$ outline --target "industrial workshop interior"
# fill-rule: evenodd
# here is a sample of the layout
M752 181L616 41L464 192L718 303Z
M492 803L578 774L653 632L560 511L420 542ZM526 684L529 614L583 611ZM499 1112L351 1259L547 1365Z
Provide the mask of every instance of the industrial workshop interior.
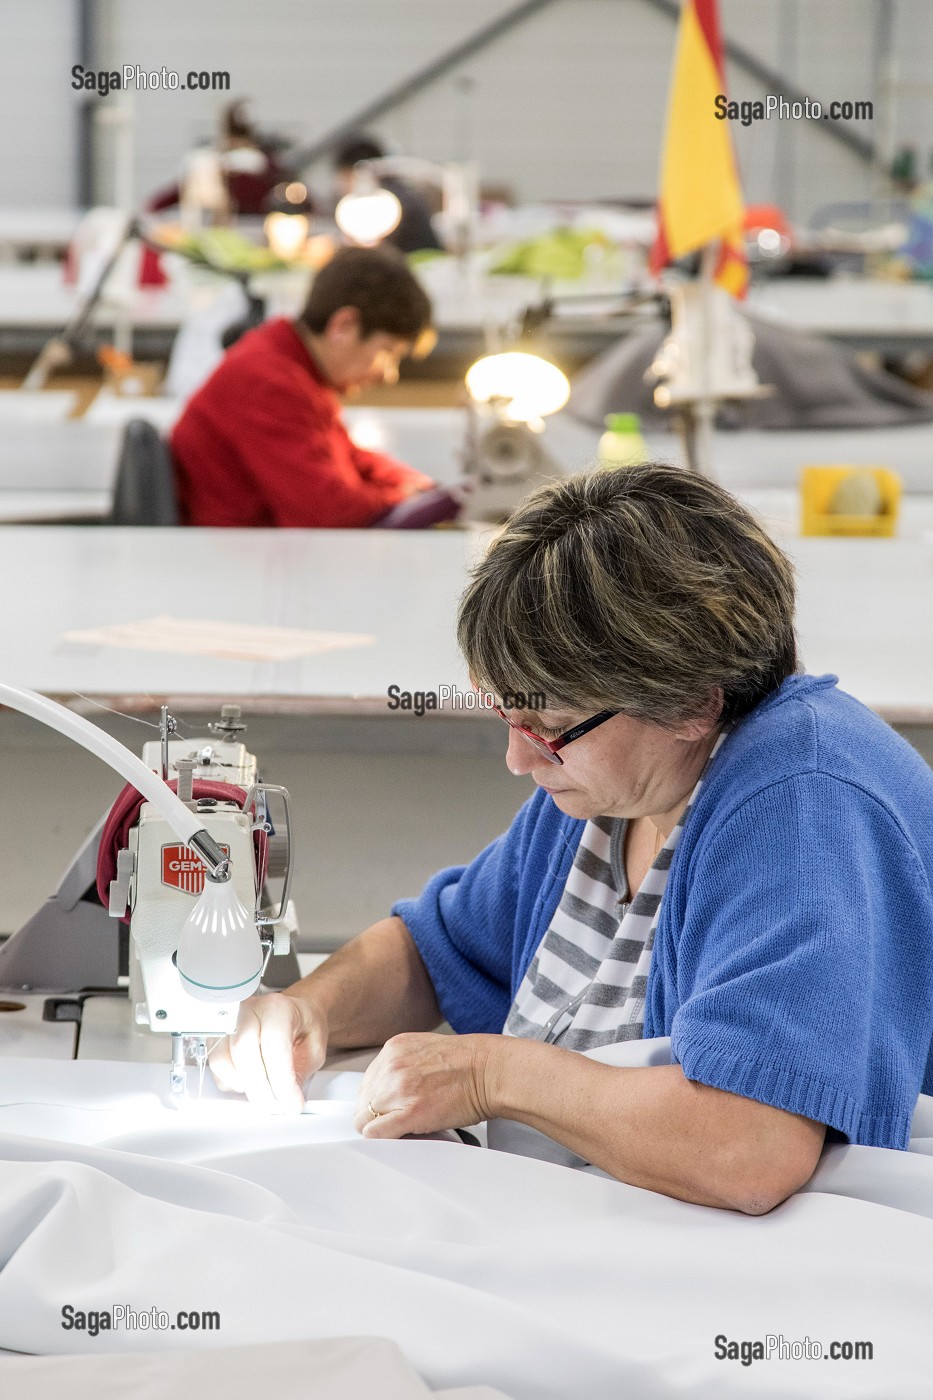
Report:
M0 0L0 580L0 1394L4 1399L397 1400L922 1400L933 1392L933 16L928 0L68 0Z

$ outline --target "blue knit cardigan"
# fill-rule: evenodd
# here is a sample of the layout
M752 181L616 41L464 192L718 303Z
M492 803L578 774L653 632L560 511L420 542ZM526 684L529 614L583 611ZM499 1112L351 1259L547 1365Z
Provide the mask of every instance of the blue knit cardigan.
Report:
M737 726L712 762L675 854L657 931L646 1002L645 1037L672 1036L672 1055L688 1078L825 1123L857 1143L905 1149L918 1092L933 1092L933 774L905 740L827 677L792 676ZM419 898L395 905L422 955L447 1020L459 1032L499 1032L523 975L550 924L571 867L584 823L564 815L540 789L521 809L509 829L467 866L445 869L432 878Z

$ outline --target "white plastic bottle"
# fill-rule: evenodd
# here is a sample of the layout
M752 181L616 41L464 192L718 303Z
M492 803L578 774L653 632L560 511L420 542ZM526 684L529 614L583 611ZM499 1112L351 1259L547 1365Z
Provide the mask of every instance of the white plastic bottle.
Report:
M631 466L645 462L649 456L641 432L639 415L632 413L615 413L607 416L605 420L606 430L600 438L598 446L598 461L600 466L610 467Z

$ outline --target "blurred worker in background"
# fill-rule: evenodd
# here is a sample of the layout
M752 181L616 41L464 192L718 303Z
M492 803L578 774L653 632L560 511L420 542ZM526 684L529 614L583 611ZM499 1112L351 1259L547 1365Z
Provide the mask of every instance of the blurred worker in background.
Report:
M203 180L205 157L211 160L226 208L216 210L217 214L256 216L266 212L271 206L273 192L277 186L292 179L293 175L261 136L250 114L247 101L240 99L221 110L217 142L213 147L201 146L189 153L180 180L152 196L145 207L151 213L182 204L186 187L192 177Z
M410 184L394 176L382 174L375 172L380 185L394 194L399 201L402 211L399 225L384 239L405 254L425 250L442 250L442 245L432 225L430 208L423 195ZM355 134L343 142L334 155L335 178L339 199L354 189L354 168L361 162L379 160L386 154L383 146L366 134Z
M181 518L188 525L239 527L363 527L379 523L392 508L435 485L428 477L384 455L360 449L352 442L342 420L338 396L374 384L396 382L400 360L430 337L431 301L395 250L351 248L340 251L316 276L304 311L294 322L278 317L247 333L230 349L215 372L190 401L171 437ZM433 518L449 518L455 508Z

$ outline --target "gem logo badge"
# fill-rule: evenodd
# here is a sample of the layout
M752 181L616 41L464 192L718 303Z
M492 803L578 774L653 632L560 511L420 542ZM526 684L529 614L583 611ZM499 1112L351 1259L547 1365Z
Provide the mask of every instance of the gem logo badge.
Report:
M203 863L194 851L186 844L172 844L162 846L162 883L191 895L200 895L204 889L205 868ZM229 847L225 845L221 847L225 855L229 856Z

